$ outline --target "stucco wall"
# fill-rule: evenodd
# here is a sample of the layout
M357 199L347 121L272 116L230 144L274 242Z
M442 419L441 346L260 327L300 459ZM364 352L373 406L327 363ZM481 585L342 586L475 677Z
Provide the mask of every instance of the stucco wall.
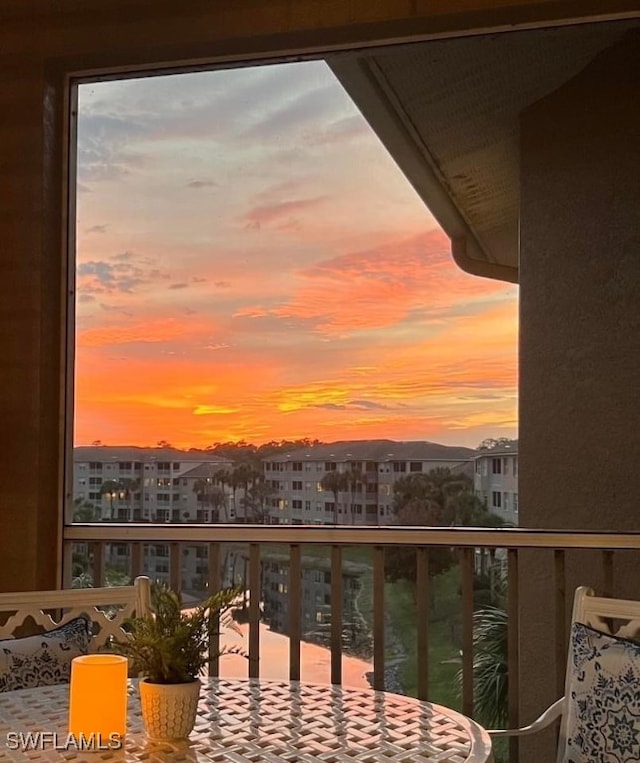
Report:
M520 518L522 526L608 530L640 530L640 433L640 79L640 41L636 34L602 55L570 83L524 112L521 123L521 325L520 346ZM545 563L523 555L521 570L522 677L521 720L528 723L558 695L553 669L540 671L540 654L551 668L554 654L549 652L552 630L551 555ZM592 585L602 591L599 554L582 552L567 557L567 601L578 584ZM621 557L614 574L614 593L640 599L638 575L627 576ZM545 754L538 746L525 761L553 759L549 748Z

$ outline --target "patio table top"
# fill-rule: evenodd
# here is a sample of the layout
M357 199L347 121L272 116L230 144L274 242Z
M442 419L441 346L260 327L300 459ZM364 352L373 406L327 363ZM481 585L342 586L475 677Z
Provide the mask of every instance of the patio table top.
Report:
M344 687L252 679L203 679L196 725L188 740L175 742L151 742L145 736L135 684L130 685L126 740L123 749L86 752L66 748L69 686L65 685L0 693L0 763L7 761L45 763L83 760L134 763L203 763L219 761L237 763L286 761L290 763L399 763L426 763L436 761L479 763L492 760L490 739L485 730L475 722L448 708L391 693ZM16 744L16 740L30 740L32 749Z

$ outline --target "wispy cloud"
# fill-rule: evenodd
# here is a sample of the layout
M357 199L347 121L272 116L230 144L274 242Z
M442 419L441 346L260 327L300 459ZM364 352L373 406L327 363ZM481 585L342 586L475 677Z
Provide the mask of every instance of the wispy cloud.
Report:
M169 276L157 268L142 265L125 260L112 262L103 260L90 260L79 264L77 270L79 286L84 293L95 294L112 294L119 293L132 294L139 288L159 280L165 280Z
M186 187L195 189L210 188L214 188L218 186L216 182L212 180L202 179L193 179L186 182Z
M252 208L244 215L243 220L246 227L259 230L262 226L274 223L290 222L292 218L313 208L324 202L326 197L315 197L317 198L282 201L270 204L260 205Z

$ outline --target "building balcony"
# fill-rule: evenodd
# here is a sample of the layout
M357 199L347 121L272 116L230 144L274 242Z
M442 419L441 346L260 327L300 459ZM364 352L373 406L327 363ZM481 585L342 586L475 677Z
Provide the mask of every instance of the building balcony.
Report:
M596 585L600 593L611 596L620 564L636 561L640 534L501 529L336 526L176 525L107 524L67 525L64 533L67 585L71 578L74 553L83 548L94 585L104 585L112 554L118 551L118 570L126 561L130 577L143 573L168 582L192 601L223 585L239 585L249 593L244 617L249 656L260 659L267 628L283 636L281 679L305 679L303 648L307 642L328 648L325 682L350 683L344 669L353 658L369 669L369 683L377 689L403 692L452 706L486 724L486 707L478 707L479 679L473 665L479 649L473 634L479 611L492 604L507 615L503 649L504 671L508 676L508 689L502 701L507 725L516 726L534 719L521 715L528 688L520 684L522 639L534 637L544 643L545 659L538 665L548 688L545 707L563 693L569 617L574 585L581 583ZM525 576L530 591L532 574L537 578L540 595L532 613L531 601L519 598ZM252 660L242 667L252 677L274 668L270 661ZM521 761L517 740L512 740L501 760ZM159 543L170 550L159 569L152 553ZM545 741L526 741L530 751ZM211 670L217 675L221 665L214 663ZM131 549L127 556L121 553L124 544Z

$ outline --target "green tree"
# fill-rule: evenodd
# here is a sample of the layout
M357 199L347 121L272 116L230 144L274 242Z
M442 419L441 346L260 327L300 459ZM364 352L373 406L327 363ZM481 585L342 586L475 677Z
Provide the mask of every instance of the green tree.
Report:
M415 473L401 477L394 485L394 510L396 524L415 526L500 526L503 520L488 511L484 504L473 492L473 481L464 474L456 474L445 468L438 468L426 473ZM387 551L386 575L390 582L402 578L412 582L416 579L416 550L399 548ZM429 550L429 575L434 576L445 571L455 563L455 556L451 549L438 547Z
M403 578L413 585L416 581L417 569L417 557L416 550L412 548L394 547L387 549L385 556L385 576L389 582L394 582ZM396 510L396 523L406 526L434 526L434 520L440 518L434 512L434 508L422 498L415 496L407 500L401 508ZM435 547L428 550L428 573L430 577L443 573L455 563L455 555L451 549L443 547Z
M515 448L517 441L506 437L501 437L499 438L486 438L479 444L476 450L481 451L488 451L500 448L500 449L505 448L513 447Z
M100 518L100 511L95 505L86 500L81 498L76 498L73 503L73 522L80 522L84 523L91 522L97 522Z

